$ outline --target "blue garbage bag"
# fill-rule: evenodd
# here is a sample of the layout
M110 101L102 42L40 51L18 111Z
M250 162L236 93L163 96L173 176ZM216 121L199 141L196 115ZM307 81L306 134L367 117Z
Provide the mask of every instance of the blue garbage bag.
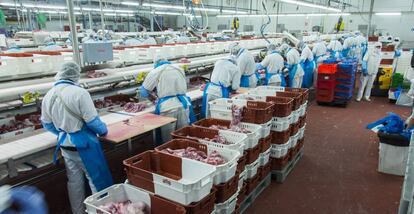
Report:
M374 129L372 128L379 126L377 125L381 125L383 126L379 128L379 131L390 134L401 134L399 135L406 137L404 138L410 139L413 128L409 129L405 129L405 121L397 114L391 112L387 112L388 116L385 117L379 120L372 123L368 124L366 128L369 129Z

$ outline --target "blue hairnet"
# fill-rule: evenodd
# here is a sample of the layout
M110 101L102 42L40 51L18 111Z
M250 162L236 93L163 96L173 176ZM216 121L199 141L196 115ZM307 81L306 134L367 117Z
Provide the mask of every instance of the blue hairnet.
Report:
M161 61L168 61L168 60L166 55L162 53L157 53L159 54L156 54L153 60L153 63L156 64L160 62Z
M70 80L74 82L78 82L80 78L80 66L74 62L68 62L64 64L63 64L60 71L55 75L55 79L58 81L59 80Z

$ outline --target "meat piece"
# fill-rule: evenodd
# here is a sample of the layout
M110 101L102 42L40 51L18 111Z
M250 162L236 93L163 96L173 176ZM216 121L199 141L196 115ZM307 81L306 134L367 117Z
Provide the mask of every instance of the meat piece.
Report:
M232 105L231 108L232 113L232 117L231 126L238 126L242 119L242 115L243 109L245 107L239 107L235 105Z
M115 202L108 203L98 207L101 209L112 214L148 214L150 213L150 209L148 205L141 201L134 203L128 200L129 201L114 203ZM98 211L97 213L103 213Z
M219 135L215 135L213 139L210 139L210 141L211 141L222 144L226 145L230 144L224 137Z
M199 161L213 165L221 165L227 162L226 161L219 153L219 152L215 151L211 152L208 156L205 152L197 150L197 149L192 147L188 147L185 149L177 149L175 150L168 148L160 151L162 152L190 159Z
M104 72L90 71L89 70L86 74L88 78L98 78L103 77L108 75Z
M147 108L147 104L143 102L136 103L132 102L130 102L126 103L123 107L124 111L131 113L135 113L140 112L146 109Z

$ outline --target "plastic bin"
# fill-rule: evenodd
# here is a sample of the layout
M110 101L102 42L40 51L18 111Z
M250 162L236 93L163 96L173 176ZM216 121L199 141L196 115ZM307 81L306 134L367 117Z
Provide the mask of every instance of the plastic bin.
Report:
M215 204L215 214L231 214L235 211L236 207L237 199L237 193L235 193L235 194L228 199L228 200L223 203L221 203Z
M146 151L123 161L129 182L133 185L154 193L157 195L184 205L188 205L194 202L198 202L208 195L213 185L213 179L216 167L193 160L178 157L154 151Z
M295 92L276 92L276 96L279 97L285 97L294 99L292 105L292 109L293 111L299 109L299 108L302 103L302 97L301 93Z
M290 136L293 136L297 134L299 130L300 124L298 121L297 123L291 124L291 131Z
M266 165L262 166L259 168L260 174L260 181L264 180L269 174L271 171L271 164L269 161Z
M334 73L332 74L318 74L317 85L317 89L331 89L335 88L336 82L336 78Z
M132 186L128 184L116 184L90 196L85 199L84 203L86 207L86 212L90 214L102 213L103 214L111 214L103 210L99 207L112 202L116 203L117 202L131 201L133 203L139 202L143 202L149 206L152 214L162 214L166 213L179 214L183 214L187 212L184 207L176 203L174 203L162 198L145 191Z
M259 159L257 159L257 160L250 164L246 164L247 175L246 178L249 179L256 175L257 174L257 170L259 166Z
M240 122L239 127L243 128L249 131L251 133L245 133L248 137L248 141L249 141L246 145L246 149L254 148L258 143L259 139L261 135L261 131L262 127L260 125L248 123L241 123ZM230 128L231 121L211 118L206 118L208 119L203 119L194 123L193 122L193 126L198 126L202 127L209 128L214 125L225 126L223 127ZM233 130L229 130L227 131L231 131Z
M205 152L207 155L213 152L213 151L217 151L227 162L221 165L215 165L216 169L214 176L214 184L218 184L229 181L231 179L235 176L237 168L237 161L241 155L238 151L219 148L208 145L203 144L193 141L185 139L175 139L155 148L156 151L161 151L168 148L173 150L180 149L185 149L189 147L193 147L199 151Z
M292 112L293 98L284 97L268 96L266 98L266 102L272 102L274 105L273 117L288 117L291 113Z
M265 138L269 136L270 134L272 125L272 121L269 121L263 124L260 124L260 125L262 128L261 138Z
M327 64L323 63L325 64L320 64L318 67L318 74L331 74L336 72L337 70L337 64Z
M257 160L260 154L260 146L259 144L257 145L253 148L246 150L247 154L246 159L246 164L250 164Z
M316 100L319 102L332 102L334 99L334 90L332 89L319 89L318 87L316 95Z
M272 170L280 171L281 170L285 168L289 162L289 155L285 155L287 156L284 156L280 158L273 158L271 157L270 161L272 166Z
M240 151L238 152L242 153L245 149L248 139L246 134L234 132L223 130L219 130L201 127L192 126L188 126L177 130L171 133L172 137L176 139L187 139L194 140L207 145L213 146L217 148L221 148ZM206 139L212 139L218 135L224 137L229 144L225 144L217 143Z
M269 135L269 136L265 138L261 138L259 141L260 147L260 152L262 153L267 151L271 146L272 139L272 135Z
M260 182L260 173L258 174L252 178L251 179L247 179L246 182L246 195L249 195L257 186Z
M305 133L306 126L305 125L299 129L299 138L297 139L300 139L304 137L304 133Z
M290 147L290 141L289 141L284 144L272 144L270 156L272 158L281 158L287 155Z
M237 203L240 204L246 197L247 185L248 184L243 182L243 184L241 188L239 190L237 198Z
M286 86L285 91L290 92L297 92L302 94L302 104L303 104L308 101L309 95L309 89L305 88L291 88L287 87Z
M279 123L277 120L276 122L274 117L274 120L272 122L272 126L271 130L274 131L281 132L286 130L289 129L290 123L290 119L289 119L285 121L280 121L279 119Z
M186 211L186 214L211 214L213 211L215 206L215 202L216 190L217 189L213 188L208 196L207 196L201 200L202 201L192 203L189 205L183 205Z
M216 199L215 203L222 203L229 199L230 197L236 193L237 193L238 189L239 179L239 175L235 175L233 178L228 181L224 183L219 184L214 186L217 191L216 194Z
M238 172L243 171L244 171L246 163L246 160L247 152L243 152L245 153L241 156L240 157L238 161L237 162L237 170Z
M289 141L289 139L291 131L292 130L288 129L286 130L281 132L273 131L271 132L272 136L272 144L284 144Z
M266 165L269 161L270 156L271 152L271 148L270 148L265 152L260 154L259 157L259 167Z

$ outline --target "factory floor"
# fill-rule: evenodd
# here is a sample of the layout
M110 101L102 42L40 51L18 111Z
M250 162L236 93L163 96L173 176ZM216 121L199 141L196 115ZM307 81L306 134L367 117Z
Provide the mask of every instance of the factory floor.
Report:
M253 214L263 213L296 214L325 214L337 213L362 214L369 213L382 214L397 213L403 181L403 177L388 175L377 172L378 160L378 139L375 134L364 128L367 124L385 116L386 112L393 112L405 117L409 116L411 109L390 104L387 98L373 97L371 102L358 102L352 101L347 108L336 107L318 106L314 100L308 108L307 126L305 134L304 155L282 185L274 181L255 201L248 209L246 213Z

